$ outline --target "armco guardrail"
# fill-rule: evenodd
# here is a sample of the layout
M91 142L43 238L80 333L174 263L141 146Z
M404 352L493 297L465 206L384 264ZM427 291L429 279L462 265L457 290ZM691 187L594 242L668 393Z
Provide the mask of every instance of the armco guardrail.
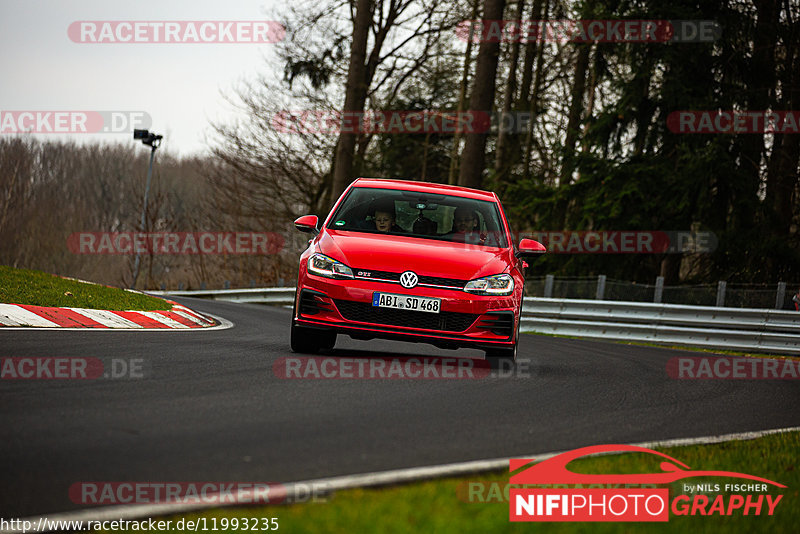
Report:
M277 304L292 304L295 292L295 287L288 288L258 288L236 289L208 290L187 290L165 291L148 291L148 293L165 296L185 296L235 302L250 303Z
M767 309L749 309L695 306L614 301L542 298L525 298L523 310L522 331L606 340L655 343L717 349L800 355L800 313ZM180 291L154 291L150 293L174 296L189 296L237 302L276 304L292 304L295 288L252 288L247 289Z
M523 310L523 331L572 336L595 339L670 344L723 350L746 351L800 355L800 313L767 309L749 309L610 301L536 298L526 298Z

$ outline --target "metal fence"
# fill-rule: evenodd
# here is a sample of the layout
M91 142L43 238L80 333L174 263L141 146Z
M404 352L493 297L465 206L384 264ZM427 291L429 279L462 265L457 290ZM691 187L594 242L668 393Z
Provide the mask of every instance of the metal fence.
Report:
M800 313L780 310L731 308L712 306L694 306L601 300L526 298L522 318L522 331L571 336L600 340L624 341L686 346L720 350L800 355Z
M683 305L762 309L792 309L792 298L800 283L788 284L784 282L779 282L773 285L745 284L732 284L722 281L713 284L665 286L662 277L658 277L652 285L611 279L602 274L596 277L564 278L548 276L526 279L526 296L546 298L575 299L589 299L634 302L645 302Z

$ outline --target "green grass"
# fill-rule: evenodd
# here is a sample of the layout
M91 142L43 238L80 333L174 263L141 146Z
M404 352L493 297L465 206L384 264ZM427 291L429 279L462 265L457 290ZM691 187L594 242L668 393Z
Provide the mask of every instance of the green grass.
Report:
M581 532L658 532L733 533L746 532L795 533L800 525L800 471L796 468L800 448L800 432L771 435L754 440L726 442L722 444L663 448L658 449L697 470L721 470L747 473L783 483L788 489L770 487L769 493L780 493L784 495L773 516L734 515L729 517L676 516L671 513L669 523L527 523L513 524L508 521L508 501L469 502L468 482L496 482L502 489L510 476L507 472L438 480L380 489L357 489L335 493L328 502L245 508L226 508L162 518L174 521L205 518L209 526L212 518L239 518L279 518L280 532L303 533L382 533L433 532L437 533L554 532L572 533ZM629 473L658 471L658 462L650 455L636 453L604 456L578 460L569 465L572 471L589 473ZM671 499L681 493L681 483L740 483L746 480L719 478L696 479L675 482L670 488Z
M162 299L107 286L67 279L39 271L12 268L7 266L0 265L0 303L22 304L51 307L66 307L111 310L138 310L142 311L169 310L172 306Z

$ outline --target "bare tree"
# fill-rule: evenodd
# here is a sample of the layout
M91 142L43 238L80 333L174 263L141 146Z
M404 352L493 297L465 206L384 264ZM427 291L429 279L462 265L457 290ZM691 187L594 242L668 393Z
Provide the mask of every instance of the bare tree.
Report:
M348 74L343 109L343 113L363 112L369 86L368 73L368 67L365 63L367 55L367 44L368 34L373 18L374 0L357 0L355 17L353 23L353 29ZM355 148L357 132L344 131L339 135L334 162L333 181L331 195L331 203L346 187L348 183L352 180L353 154ZM375 49L380 55L380 47L390 24L392 24L397 15L397 3L392 0L386 26L382 28L380 41L376 38Z
M471 91L470 102L470 109L474 111L491 111L494 102L495 90L495 83L500 47L500 43L493 39L486 39L480 44L476 66L476 72ZM462 153L459 177L459 185L478 188L482 186L482 176L485 166L485 152L488 133L470 132L465 135L465 145ZM506 0L484 0L483 20L502 20Z

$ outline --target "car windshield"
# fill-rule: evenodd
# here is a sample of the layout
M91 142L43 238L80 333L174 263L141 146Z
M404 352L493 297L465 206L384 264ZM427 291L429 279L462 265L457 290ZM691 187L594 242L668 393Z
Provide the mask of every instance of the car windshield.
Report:
M327 226L331 229L367 233L381 233L494 247L507 247L507 240L496 203L449 195L364 187L353 187L336 211Z

